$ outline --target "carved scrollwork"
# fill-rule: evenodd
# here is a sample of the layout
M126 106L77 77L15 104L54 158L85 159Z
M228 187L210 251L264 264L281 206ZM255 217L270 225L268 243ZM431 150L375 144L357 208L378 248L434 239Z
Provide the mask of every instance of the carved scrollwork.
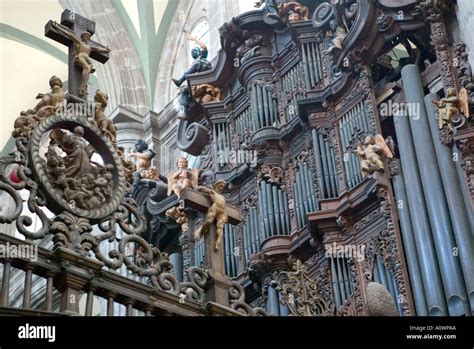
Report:
M28 138L16 138L16 146L17 150L13 153L5 157L0 159L0 190L5 192L12 198L14 205L12 213L0 215L0 223L11 223L15 222L17 230L29 240L34 240L41 239L50 234L50 230L51 222L44 212L42 208L46 205L47 201L36 180L35 182L31 169L28 167L27 152ZM26 215L21 215L23 212L23 200L19 194L21 189L25 189L29 192L27 202L29 210L39 218L42 227L36 231L30 231L27 227L31 226L33 222L30 216ZM14 175L15 181L11 180Z
M325 2L319 5L314 12L313 15L312 22L313 20L313 28L318 29L323 27L329 25L329 22L334 15L334 8L329 3Z
M245 302L245 292L242 286L237 282L231 280L231 285L229 289L229 296L230 304L231 308L242 314L249 316L268 316L267 312L263 308L257 307L258 308L253 308Z
M178 147L182 150L192 155L196 156L200 155L204 148L209 142L209 130L205 127L200 124L195 122L191 122L187 120L182 120L179 124L177 134L178 134L177 139Z

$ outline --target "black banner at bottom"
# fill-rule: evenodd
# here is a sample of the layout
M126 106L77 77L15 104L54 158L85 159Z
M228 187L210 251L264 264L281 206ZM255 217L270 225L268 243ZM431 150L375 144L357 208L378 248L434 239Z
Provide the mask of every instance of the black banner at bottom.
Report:
M148 317L130 318L108 317L16 317L0 317L0 349L58 347L95 347L98 343L119 344L119 346L170 343L200 347L204 345L215 346L253 345L258 344L292 348L303 343L326 344L337 346L343 345L377 345L383 347L396 345L405 348L419 348L425 346L432 348L474 348L474 320L470 318L422 318L416 317L394 318L378 318L370 317L348 318L321 317L315 318L278 318L274 317L262 318L236 318L208 317L194 318L172 317Z

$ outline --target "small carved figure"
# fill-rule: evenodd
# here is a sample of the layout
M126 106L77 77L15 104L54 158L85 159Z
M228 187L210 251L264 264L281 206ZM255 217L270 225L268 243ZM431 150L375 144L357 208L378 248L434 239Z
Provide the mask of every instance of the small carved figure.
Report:
M88 90L87 85L91 74L95 72L95 69L90 58L90 53L93 51L107 53L111 52L110 48L101 48L88 45L92 34L86 31L81 34L79 38L72 34L68 31L64 29L62 25L58 24L57 22L53 22L51 25L68 38L74 43L74 64L79 67L82 73L81 80L80 88L80 92L79 92L81 96L87 96Z
M181 207L177 206L170 209L166 211L166 216L170 218L180 225L183 232L188 230L189 226L189 221L187 216L183 209Z
M452 122L453 118L457 115L462 114L467 118L469 118L469 98L467 90L464 87L460 92L458 97L458 95L455 88L450 87L447 92L447 96L439 100L433 100L433 104L434 104L438 107L439 129L443 128L446 123L450 129L453 129Z
M160 179L160 175L158 170L155 166L151 166L148 170L145 170L141 172L142 179L146 180L150 180L159 181Z
M195 231L194 238L195 240L199 240L202 236L208 232L211 225L215 222L216 224L216 239L214 249L219 251L223 235L225 223L228 223L228 216L225 211L226 203L224 196L221 194L226 187L227 183L222 180L218 180L214 185L214 189L210 189L202 186L199 186L196 190L209 195L212 202L211 207L207 210L206 219L202 226Z
M236 55L240 60L241 65L252 58L257 57L261 55L260 50L262 44L264 39L263 35L259 34L255 34L250 37L246 39L242 45L238 47L236 51Z
M141 173L141 172L150 168L152 159L157 155L152 149L148 149L148 144L144 140L140 139L135 142L135 151L128 156L137 159L136 166L136 172Z
M122 163L122 164L125 174L126 181L133 185L134 179L134 178L133 174L135 170L135 166L134 165L131 161L126 159L125 154L125 150L123 147L119 146L117 149L118 155L120 156Z
M291 23L310 19L309 18L309 12L308 7L303 5L298 2L291 2L278 4L279 15L283 20L284 22Z
M105 113L105 110L108 104L108 98L107 94L97 89L94 99L95 103L95 116L94 120L97 126L115 147L116 141L116 127L112 120L107 117Z
M22 112L20 116L15 120L14 125L14 129L12 132L12 137L16 138L21 137L28 137L33 131L37 125L37 120L31 115L29 115L24 112Z
M255 3L254 7L259 8L264 4L265 4L266 14L266 16L272 19L279 21L281 20L278 14L278 9L276 3L275 5L275 0L260 0Z
M366 137L363 145L359 145L357 149L357 154L358 154L361 166L361 171L364 176L378 172L385 173L385 168L383 160L384 158L391 159L393 158L393 154L387 145L385 141L381 135L377 135L375 136L368 136Z
M221 90L217 87L215 87L209 84L200 84L202 85L198 85L192 86L193 96L194 100L199 103L203 104L216 101L220 101L221 95Z
M186 158L182 157L177 160L178 171L174 172L170 171L167 176L168 180L168 197L173 192L180 198L181 192L186 188L196 188L198 184L198 175L199 171L196 169L192 170L188 168L188 162Z
M327 50L328 53L330 53L337 49L337 50L341 50L342 48L342 44L344 40L347 35L347 31L344 26L337 24L339 23L335 20L331 20L330 24L331 30L332 30L334 34L334 38L332 40L332 44Z

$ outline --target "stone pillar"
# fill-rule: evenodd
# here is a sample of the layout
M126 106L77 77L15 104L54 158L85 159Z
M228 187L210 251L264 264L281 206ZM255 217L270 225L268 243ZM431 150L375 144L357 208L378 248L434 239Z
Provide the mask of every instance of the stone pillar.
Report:
M438 162L442 181L451 219L455 239L459 253L459 260L461 264L465 283L469 298L471 307L471 311L474 311L474 238L471 232L471 228L468 216L473 214L472 210L465 205L463 194L457 173L456 166L453 160L453 155L450 148L441 144L436 118L436 108L432 101L440 98L435 94L430 94L425 97L425 104L428 115L428 119Z
M397 159L399 171L392 178L393 186L397 203L402 238L409 271L409 275L411 284L411 288L415 304L416 314L419 316L428 316L428 309L426 303L425 293L418 255L416 247L416 243L413 230L409 204L406 191L402 168L399 160Z
M407 180L409 185L409 190L406 191L412 224L421 273L429 315L446 316L447 312L443 288L441 280L432 237L430 233L430 224L426 209L424 196L411 132L408 117L404 115L394 116L394 124L397 136L401 162L404 176ZM407 254L411 251L407 250Z
M428 121L426 110L424 106L424 91L417 65L409 64L402 68L402 78L406 101L410 105L416 106L419 110L419 115L409 118L420 175L421 182L431 227L431 231L436 249L436 253L447 301L449 315L461 315L468 312L466 291L459 262L453 253L456 246L450 221L449 212L445 197ZM402 138L400 143L405 143Z

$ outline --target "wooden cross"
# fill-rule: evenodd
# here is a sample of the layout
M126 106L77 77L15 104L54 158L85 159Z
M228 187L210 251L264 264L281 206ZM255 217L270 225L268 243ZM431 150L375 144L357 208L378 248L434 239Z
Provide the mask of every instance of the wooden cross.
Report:
M229 282L228 278L225 274L225 267L224 260L223 245L217 250L215 249L216 233L216 223L211 225L208 233L204 235L204 242L206 266L209 270L210 278L208 291L206 293L206 300L215 302L221 305L229 306L229 298L228 294L229 286ZM200 212L206 213L212 204L211 200L208 195L189 188L186 188L180 195L186 209L191 209ZM236 208L226 204L226 212L228 216L228 224L238 225L241 221L241 212Z
M84 79L84 74L83 70L78 64L76 57L76 46L72 38L73 37L81 41L81 34L88 33L92 36L95 32L95 22L76 14L69 10L65 10L61 16L61 23L58 24L51 20L45 25L45 36L50 38L64 45L68 46L69 50L68 90L70 95L84 98L87 94L87 89L81 92L81 83ZM96 42L89 40L87 44L90 48L90 52L89 57L102 63L106 63L109 58L109 52L108 48ZM88 75L94 71L92 69L86 76L85 86L87 86Z

